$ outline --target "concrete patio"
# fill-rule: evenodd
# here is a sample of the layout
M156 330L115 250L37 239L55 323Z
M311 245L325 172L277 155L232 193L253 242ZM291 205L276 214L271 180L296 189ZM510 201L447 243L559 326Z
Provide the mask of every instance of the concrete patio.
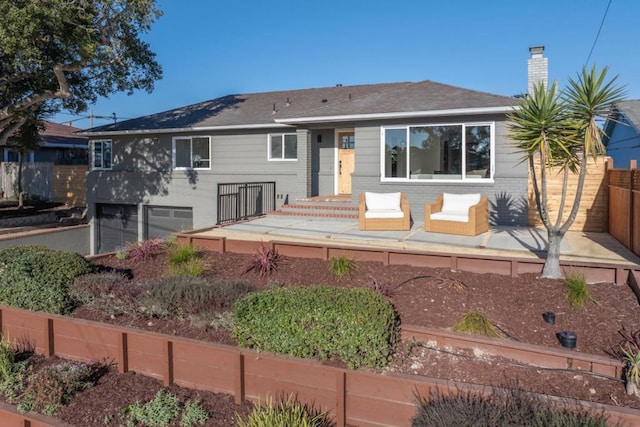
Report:
M547 236L546 229L521 227L492 227L488 232L472 237L425 232L422 223L415 223L409 231L359 231L357 220L347 219L326 219L292 216L267 216L247 221L200 231L199 235L226 237L240 240L291 241L360 246L452 253L458 253L482 255L513 255L516 251L519 257L544 258ZM564 237L561 248L561 260L640 266L640 259L607 233L599 233L571 231Z

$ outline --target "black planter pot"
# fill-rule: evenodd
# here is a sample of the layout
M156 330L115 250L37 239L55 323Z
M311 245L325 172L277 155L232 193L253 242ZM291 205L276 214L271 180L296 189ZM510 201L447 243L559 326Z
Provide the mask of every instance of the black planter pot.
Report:
M552 325L555 324L555 313L548 311L543 313L543 318L545 322Z
M566 348L573 349L576 347L577 337L575 333L567 331L563 331L556 334L556 335L562 346Z

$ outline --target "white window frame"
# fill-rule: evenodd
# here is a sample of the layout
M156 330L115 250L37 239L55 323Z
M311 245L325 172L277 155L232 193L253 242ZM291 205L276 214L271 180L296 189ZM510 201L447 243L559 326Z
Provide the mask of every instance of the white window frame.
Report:
M113 166L113 143L111 139L102 139L100 140L94 140L90 141L90 164L92 170L111 170ZM96 144L101 144L102 158L102 166L95 166L95 154ZM109 144L111 149L110 152L110 156L109 167L104 167L104 146L105 142Z
M176 136L172 138L172 169L177 170L211 170L212 161L211 156L212 151L211 140L211 136L203 135L195 135L191 136ZM202 161L209 161L209 167L193 167L193 139L195 138L208 139L209 159L199 159ZM190 167L180 167L176 166L176 140L190 140L190 151L189 155L190 161Z
M271 133L267 135L267 155L268 161L283 161L294 162L298 160L297 133ZM289 159L284 157L285 153L285 136L296 136L296 158ZM272 153L271 146L273 136L282 136L282 157L272 157Z
M494 183L495 163L495 122L463 122L461 123L440 123L418 124L402 125L382 126L380 130L380 172L381 182L405 182L425 184L434 183L475 183ZM409 128L416 127L437 127L439 126L461 126L462 130L462 145L461 150L463 154L462 158L461 173L462 177L459 179L412 179L408 177L403 178L399 177L385 177L385 130L391 130L406 129L407 135L407 144L409 144ZM490 177L486 178L466 178L466 148L466 136L465 127L469 126L489 126L490 130ZM410 153L409 149L406 153Z

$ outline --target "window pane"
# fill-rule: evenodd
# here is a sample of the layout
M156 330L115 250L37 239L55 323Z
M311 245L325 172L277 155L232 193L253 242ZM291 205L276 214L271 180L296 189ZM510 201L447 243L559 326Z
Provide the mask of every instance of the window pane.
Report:
M462 153L461 149L462 143L462 126L438 126L433 128L439 139L439 152L440 170L436 174L435 179L462 179ZM440 176L436 176L439 172Z
M407 144L406 129L387 129L385 132L385 171L384 176L387 178L399 177L406 178L407 174L407 170L406 166L407 162L406 156L407 150Z
M270 148L271 158L278 159L282 159L283 157L283 136L281 135L271 135L271 146Z
M110 169L111 167L112 152L111 147L111 142L109 141L104 141L103 144L103 168Z
M440 173L440 155L439 151L440 143L440 134L437 127L410 127L410 153L409 157L410 163L410 179L433 179L435 174Z
M93 167L96 168L101 168L102 166L102 146L100 142L94 142L93 145Z
M465 134L466 150L466 178L490 178L490 158L491 160L490 126L485 125L481 126L467 126Z
M208 137L200 137L198 138L193 138L193 150L192 159L194 168L208 168L210 163L210 146Z
M175 139L175 167L182 167L186 168L191 167L190 156L190 139Z
M284 159L297 159L297 135L284 135Z

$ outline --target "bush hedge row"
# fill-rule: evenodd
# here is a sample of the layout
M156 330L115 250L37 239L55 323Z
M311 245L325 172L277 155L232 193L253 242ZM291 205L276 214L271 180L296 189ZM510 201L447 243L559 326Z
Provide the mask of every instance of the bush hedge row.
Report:
M360 288L354 289L324 286L306 287L278 288L250 294L237 302L234 307L234 337L240 346L281 353L304 358L318 358L322 360L338 357L352 369L362 366L383 367L390 361L399 335L399 324L397 314L388 300L370 289Z
M44 311L57 314L66 314L74 308L75 303L70 291L70 287L74 279L79 276L93 271L93 264L77 253L52 250L42 246L27 245L6 248L0 251L0 302L12 306L26 309Z

